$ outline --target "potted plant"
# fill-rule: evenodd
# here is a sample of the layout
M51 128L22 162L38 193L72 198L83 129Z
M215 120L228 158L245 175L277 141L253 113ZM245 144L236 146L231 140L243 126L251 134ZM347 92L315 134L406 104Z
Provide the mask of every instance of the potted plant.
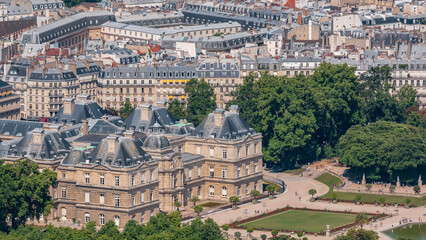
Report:
M200 214L203 210L202 206L198 205L197 204L194 208L194 212L197 214L198 218Z
M360 194L357 194L355 197L355 203L358 204L360 203L361 198L362 198Z
M240 240L241 238L241 233L240 232L236 232L234 233L235 239Z
M382 206L383 207L386 200L384 197L380 197L382 198L379 198L380 206Z
M390 193L394 193L396 186L394 185L390 185L389 187L389 191Z
M195 206L197 201L199 201L199 199L195 196L193 196L190 200L193 204L193 208Z
M405 201L406 202L406 206L404 207L409 208L410 208L410 206L411 200L407 198Z
M232 209L235 210L237 209L237 203L239 202L239 198L236 196L231 196L229 199L229 200L232 204Z
M413 187L413 190L415 194L419 194L421 189L420 186L417 185Z
M274 235L274 237L278 235L278 230L273 230L271 233L273 237Z
M313 202L315 201L314 195L317 193L316 189L311 189L307 192L311 195L311 197L310 201Z
M254 229L250 227L249 226L246 230L248 234L248 238L250 238L252 233L254 232Z
M266 189L269 194L269 199L273 199L274 197L274 192L276 191L276 187L273 185L268 185L266 188Z
M303 236L303 233L301 232L297 232L297 235L299 239Z
M226 224L222 226L222 230L223 229L226 236L227 239L228 237L228 232L227 232L229 229L229 225Z
M262 240L266 240L267 239L267 235L265 234L263 234L260 236Z
M252 197L252 203L255 204L257 203L257 199L255 199L261 195L259 191L257 190L253 190L250 192L250 196Z
M366 184L367 191L371 191L372 185L373 184Z
M337 193L335 192L334 191L331 195L332 201L333 203L337 203Z

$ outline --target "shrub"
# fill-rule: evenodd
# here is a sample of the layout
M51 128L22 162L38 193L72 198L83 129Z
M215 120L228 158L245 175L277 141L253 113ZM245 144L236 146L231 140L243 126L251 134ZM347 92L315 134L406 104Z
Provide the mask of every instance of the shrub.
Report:
M267 235L265 234L263 234L260 236L262 240L266 240L267 239Z
M277 236L278 234L278 230L274 230L270 233L274 236Z
M417 194L420 193L420 189L421 191L420 186L417 185L413 187L413 191Z

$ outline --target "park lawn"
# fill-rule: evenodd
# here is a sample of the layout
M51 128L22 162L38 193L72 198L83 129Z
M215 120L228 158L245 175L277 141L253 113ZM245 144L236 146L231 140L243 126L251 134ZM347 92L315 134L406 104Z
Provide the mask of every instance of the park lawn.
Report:
M393 204L395 203L402 204L406 204L406 199L410 199L412 204L419 206L426 204L426 197L421 198L401 196L395 196L375 194L362 193L342 192L337 192L337 200L344 200L353 201L356 195L361 195L361 201L366 202L378 202L381 197L385 197L385 203L389 203ZM329 192L319 198L326 199L331 199L331 195L333 192L333 185L339 186L343 182L339 178L328 173L324 173L315 179L316 180L323 183L329 187Z
M419 206L424 205L426 204L426 199L425 197L421 198L402 196L398 196L374 194L363 193L341 192L336 192L337 194L337 199L340 200L345 200L352 201L356 198L354 197L359 194L361 197L361 202L379 202L380 197L381 198L385 198L385 203L389 203L392 204L396 203L401 204L406 204L406 199L410 199L412 204ZM321 196L321 198L331 199L331 194L327 193L326 195Z
M264 180L263 182L268 185L272 185L275 186L276 190L276 192L282 192L283 190L281 186L275 183L268 181Z
M340 186L342 183L341 179L329 173L325 173L314 179L328 186L329 188L329 192L325 195L330 195L330 199L331 198L331 194L333 191L334 185L336 186Z
M205 202L207 203L199 204L199 206L210 208L216 207L222 205L226 204L225 203L215 202Z
M260 228L281 230L296 231L319 232L326 230L326 225L330 225L330 229L334 228L349 224L354 222L356 215L354 214L335 213L329 212L306 211L298 210L289 210L284 212L276 214L249 222L241 225L240 226L256 228Z

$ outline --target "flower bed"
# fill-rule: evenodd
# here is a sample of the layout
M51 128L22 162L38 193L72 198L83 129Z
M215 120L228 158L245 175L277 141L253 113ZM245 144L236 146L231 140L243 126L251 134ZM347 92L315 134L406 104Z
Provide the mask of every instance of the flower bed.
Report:
M248 228L240 225L250 222L280 213L290 210L308 211L313 212L327 212L334 213L351 214L356 215L357 213L341 211L332 211L324 209L323 210L319 209L315 209L299 208L286 207L286 208L279 209L266 213L245 219L240 221L236 221L230 224L230 228L240 229L244 229ZM261 228L252 228L255 230L265 231L269 231L278 230L282 232L299 232L294 230L281 229ZM369 217L370 215L369 221L386 217L389 215L384 214L368 213ZM357 225L355 223L351 223L345 225L334 228L329 231L334 232L341 230L352 227ZM325 235L325 231L317 232L302 231L306 234L310 234Z

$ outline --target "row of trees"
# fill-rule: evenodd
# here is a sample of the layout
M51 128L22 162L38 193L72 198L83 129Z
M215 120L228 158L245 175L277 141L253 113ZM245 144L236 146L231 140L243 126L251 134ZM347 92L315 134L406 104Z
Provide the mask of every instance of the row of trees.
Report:
M96 232L96 224L92 221L80 230L68 228L59 228L49 225L45 228L26 225L22 225L16 229L8 233L0 234L0 238L5 240L20 239L65 239L76 240L84 239L88 240L103 239L115 240L122 239L131 240L142 239L146 240L157 239L172 239L194 240L203 239L220 240L224 239L218 225L210 218L203 222L198 218L189 223L181 225L181 219L182 215L178 212L173 212L167 216L161 213L152 218L146 225L138 224L134 219L126 223L124 230L120 233L113 221L109 221Z
M355 69L346 65L335 65L327 63L322 63L311 76L298 75L292 78L273 76L266 73L255 81L254 76L249 76L244 80L244 84L238 87L232 94L234 98L228 105L236 104L241 107L240 115L253 127L263 135L263 146L264 160L270 164L279 165L283 168L292 168L297 163L315 160L319 157L328 157L336 154L335 148L342 136L354 125L364 125L381 120L403 123L412 118L413 122L420 122L421 117L417 117L416 92L412 87L406 86L397 91L392 83L390 66L375 67L358 77L355 73Z

